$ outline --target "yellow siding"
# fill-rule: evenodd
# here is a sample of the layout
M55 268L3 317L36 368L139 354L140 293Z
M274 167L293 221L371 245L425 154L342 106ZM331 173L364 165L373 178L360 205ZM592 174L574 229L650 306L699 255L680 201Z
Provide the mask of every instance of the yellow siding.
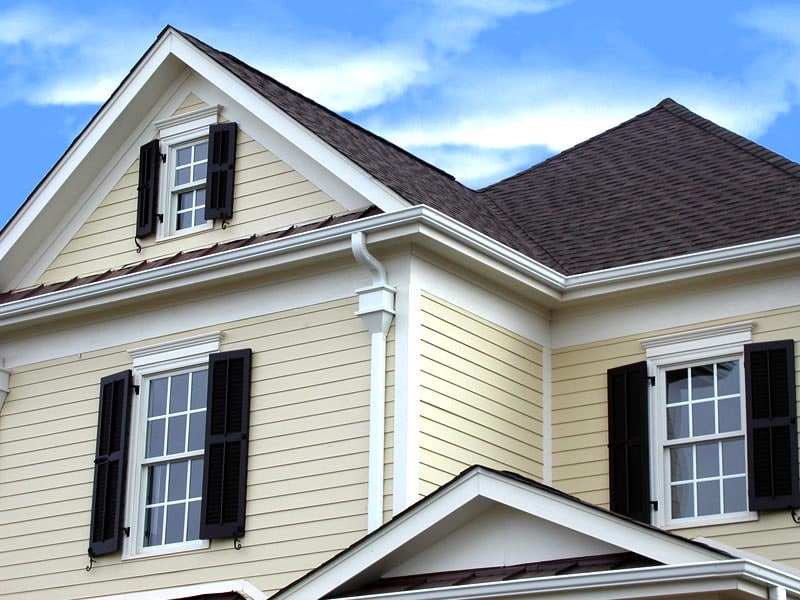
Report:
M430 295L423 293L422 306L420 441L420 490L422 495L428 494L474 463L509 470L540 479L542 474L542 348L511 332Z
M184 100L174 112L173 116L184 114L196 110L209 107L209 105L192 93L190 92Z
M157 242L154 235L140 241L144 250L137 255L134 242L137 200L138 160L135 161L39 279L39 283L64 281L73 277L95 273L137 262L170 256L179 252L211 246L215 243L238 239L257 233L264 233L346 212L344 208L240 129L237 138L235 186L234 191L234 214L225 230L221 229L221 221L216 221L214 229ZM185 109L192 110L202 107L192 104L191 95Z
M100 557L91 572L86 573L99 378L132 366L126 348L117 348L16 368L11 378L12 389L3 408L0 446L0 598L77 598L245 578L267 592L280 588L366 534L369 374L369 335L354 313L356 305L348 299L222 325L222 350L253 348L252 396L247 503L247 531L241 551L235 551L230 540L214 540L207 550L123 561L118 554ZM142 340L136 347L164 340ZM178 337L203 333L194 330Z
M604 507L609 504L608 479L606 372L609 368L644 360L645 354L639 340L647 337L743 320L754 320L753 342L783 339L800 339L800 307L743 316L733 319L704 323L678 329L654 332L579 346L557 349L552 352L553 486ZM787 511L776 513L760 513L758 521L675 531L681 535L713 537L724 543L800 568L800 529L792 523ZM797 381L800 382L800 348L796 348Z

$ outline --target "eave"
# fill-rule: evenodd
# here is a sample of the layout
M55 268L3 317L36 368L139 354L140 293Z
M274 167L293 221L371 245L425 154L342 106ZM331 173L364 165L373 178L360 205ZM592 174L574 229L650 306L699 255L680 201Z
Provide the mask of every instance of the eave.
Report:
M558 306L577 299L595 298L608 294L759 265L800 258L800 236L793 236L583 274L566 276L429 207L416 206L371 217L197 258L19 300L0 304L0 329L41 319L71 314L87 309L166 291L176 291L195 285L206 285L229 278L302 263L308 260L347 255L351 236L355 231L364 231L372 248L391 242L406 241L429 246L441 254L468 265L547 306Z

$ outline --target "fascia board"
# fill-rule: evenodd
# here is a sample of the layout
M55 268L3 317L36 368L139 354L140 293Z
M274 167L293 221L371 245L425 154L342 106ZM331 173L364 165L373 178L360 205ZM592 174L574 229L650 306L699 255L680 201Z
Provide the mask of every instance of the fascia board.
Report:
M244 108L260 119L291 144L343 181L358 194L386 212L394 211L409 207L409 203L369 174L315 134L306 128L222 66L176 33L171 46L171 51L197 73L222 89Z
M494 600L501 598L549 597L553 596L586 599L612 598L616 599L738 591L745 597L762 598L767 597L767 589L777 586L786 587L794 596L797 592L797 581L787 587L783 578L764 579L754 572L746 562L741 560L727 560L722 562L700 563L662 566L606 572L555 576L465 585L353 597L343 597L339 600L467 600Z
M488 268L503 272L530 289L545 294L555 301L566 299L574 281L444 214L422 204L369 218L262 243L103 281L0 305L0 327L24 320L75 310L106 301L116 301L164 289L171 289L264 268L349 249L349 236L356 231L364 231L373 243L415 235L421 236L480 262ZM796 245L800 248L800 236L794 236L780 244L762 243L764 253L777 252ZM727 260L734 261L752 250L752 244L738 253L726 252ZM687 271L693 269L691 264L686 266Z
M682 256L662 259L569 276L565 276L564 299L571 300L681 279L763 264L779 260L791 259L800 257L800 235L788 236L695 253Z
M427 230L421 224L439 232L451 232L454 237L461 235L471 244L485 241L487 252L498 251L496 256L487 256L485 260L507 262L509 257L505 247L476 232L470 233L465 226L425 206L416 206L407 209L295 235L146 270L141 272L40 295L0 305L0 327L35 319L79 310L108 302L126 300L167 289L174 290L200 282L206 283L223 278L350 250L350 235L358 230L368 234L370 243L414 235L425 235ZM532 279L526 283L532 286L536 283Z

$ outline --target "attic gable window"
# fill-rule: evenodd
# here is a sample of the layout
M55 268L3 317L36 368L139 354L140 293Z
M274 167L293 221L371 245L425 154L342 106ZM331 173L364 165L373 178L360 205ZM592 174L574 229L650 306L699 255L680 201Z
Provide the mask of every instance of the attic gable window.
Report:
M235 123L218 123L220 107L214 106L154 122L158 130L158 138L142 146L140 153L139 203L136 235L139 239L156 232L156 240L162 240L211 228L215 219L230 219L233 214L233 190L237 127Z

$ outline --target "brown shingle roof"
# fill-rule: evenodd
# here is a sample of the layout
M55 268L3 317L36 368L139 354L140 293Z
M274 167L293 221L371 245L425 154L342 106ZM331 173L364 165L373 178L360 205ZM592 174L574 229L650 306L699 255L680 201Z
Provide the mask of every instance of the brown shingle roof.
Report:
M695 114L668 98L651 110L516 175L482 190L514 221L553 255L568 275L800 233L800 166Z

